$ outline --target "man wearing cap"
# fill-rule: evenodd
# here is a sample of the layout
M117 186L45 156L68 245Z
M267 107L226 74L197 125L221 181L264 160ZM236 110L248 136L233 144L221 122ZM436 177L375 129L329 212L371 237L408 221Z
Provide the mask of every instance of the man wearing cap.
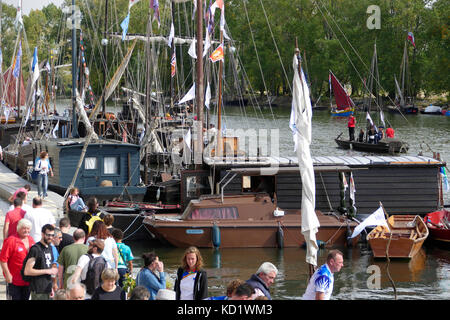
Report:
M86 279L86 276L90 260L89 254L92 255L93 259L99 257L102 253L104 249L104 240L100 239L95 239L90 241L89 240L89 244L87 254L82 255L78 260L76 268L74 274L68 279L67 284L67 288L69 289L80 280L82 281ZM86 298L91 299L90 295L86 292Z

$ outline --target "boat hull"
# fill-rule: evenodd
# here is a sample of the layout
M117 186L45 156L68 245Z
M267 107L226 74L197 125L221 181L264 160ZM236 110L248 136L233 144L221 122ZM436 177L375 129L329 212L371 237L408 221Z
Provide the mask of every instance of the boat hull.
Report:
M446 229L442 227L443 219L450 220L450 211L443 209L442 210L429 213L425 216L425 221L430 233L429 240L433 241L446 246L450 246L450 229Z

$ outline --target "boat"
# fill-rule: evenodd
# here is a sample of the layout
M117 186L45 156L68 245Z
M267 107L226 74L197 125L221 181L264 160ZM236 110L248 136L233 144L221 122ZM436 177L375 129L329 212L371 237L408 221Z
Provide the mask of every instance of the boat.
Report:
M442 110L442 115L446 116L450 116L450 110Z
M428 106L422 110L420 110L421 115L422 114L437 115L442 115L442 108L438 106L432 105L430 105Z
M391 154L406 153L409 149L409 145L405 142L395 138L384 138L378 141L376 144L372 143L355 141L351 141L347 139L341 138L343 133L340 133L338 137L334 140L340 148L347 149L352 149L356 151L366 152L373 153L380 153Z
M429 239L440 244L450 245L450 211L444 209L440 209L442 210L435 211L427 214L424 220L429 230L430 234Z
M429 234L427 226L419 215L392 215L387 219L388 229L386 226L380 225L373 229L367 236L368 241L373 253L374 258L411 258L418 253Z
M406 153L409 149L409 144L396 138L387 138L384 134L382 139L370 142L368 138L370 129L373 128L378 131L385 127L385 123L384 119L382 101L380 98L379 93L381 91L379 77L376 44L374 44L374 50L372 58L370 74L369 74L367 83L363 83L368 92L368 98L364 98L364 110L366 110L366 119L367 121L365 137L358 137L358 139L350 141L349 139L342 138L342 133L334 140L340 148L347 149L352 149L356 151L375 153L385 153L389 154ZM370 115L372 100L376 103L376 106L379 117L383 125L382 128L375 125ZM373 93L374 86L376 91ZM376 98L372 99L373 95Z
M387 106L387 109L392 113L398 113L414 115L418 114L419 110L414 101L411 90L412 90L412 86L409 73L408 55L407 48L407 41L405 40L403 57L400 69L400 74L401 88L395 75L394 76L395 83L396 87L396 98L393 105Z
M154 215L145 217L143 222L147 229L163 242L179 247L195 246L202 247L240 248L245 247L302 247L305 239L301 232L301 210L280 210L268 194L231 195L222 196L212 195L205 195L195 200L191 200L181 216ZM347 231L347 222L343 219L341 220L332 215L326 215L320 211L316 211L321 226L316 236L318 241L322 241L330 245L346 243ZM354 227L357 223L351 222L349 227Z
M355 105L339 81L332 72L330 69L329 73L330 89L330 96L331 94L331 87L333 88L333 92L336 104L336 107L331 106L331 115L341 117L347 117L354 113ZM331 96L330 99L331 102Z

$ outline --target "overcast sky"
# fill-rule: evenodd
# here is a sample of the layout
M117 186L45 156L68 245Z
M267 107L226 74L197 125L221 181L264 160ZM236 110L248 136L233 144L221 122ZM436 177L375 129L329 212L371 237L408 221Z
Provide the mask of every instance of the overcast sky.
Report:
M59 8L63 2L63 0L0 0L3 2L7 4L13 5L17 7L19 2L22 1L23 7L23 15L28 15L31 10L40 9L41 9L51 3L55 4Z

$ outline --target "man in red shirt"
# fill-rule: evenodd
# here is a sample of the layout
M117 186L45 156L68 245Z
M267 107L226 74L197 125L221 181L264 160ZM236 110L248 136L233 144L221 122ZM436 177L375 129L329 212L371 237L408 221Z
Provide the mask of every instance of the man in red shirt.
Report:
M388 126L388 128L386 130L386 137L389 138L394 138L395 133L393 128L390 127L392 126Z
M17 236L18 235L17 230L17 225L19 221L19 220L23 219L26 213L22 208L23 199L22 201L22 199L18 197L18 198L14 199L14 209L6 213L3 231L3 239L5 239L10 236L13 235Z
M350 115L348 119L349 138L349 141L355 141L354 136L356 121L355 117L352 115Z
M3 242L3 246L0 253L0 262L7 285L7 295L9 300L29 300L30 294L29 283L24 281L21 276L21 271L23 264L23 262L31 246L35 243L32 237L30 236L31 224L28 220L23 219L18 222L17 229L18 236L13 236L9 237Z

